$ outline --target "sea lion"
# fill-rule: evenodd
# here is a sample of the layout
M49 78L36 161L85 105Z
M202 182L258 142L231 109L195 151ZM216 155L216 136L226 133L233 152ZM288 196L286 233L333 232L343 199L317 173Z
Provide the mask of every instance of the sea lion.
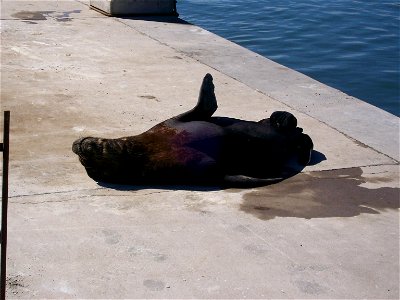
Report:
M284 167L292 157L296 157L301 165L307 165L310 160L313 144L310 137L297 127L297 120L290 112L276 111L268 118L255 122L223 117L211 117L217 109L217 102L214 91L213 77L206 73L202 83L197 104L193 109L159 123L142 134L114 139L87 137L81 138L73 142L72 149L78 156L88 175L96 181L123 184L204 184L209 185L243 181L248 182L263 183L283 178L281 173Z

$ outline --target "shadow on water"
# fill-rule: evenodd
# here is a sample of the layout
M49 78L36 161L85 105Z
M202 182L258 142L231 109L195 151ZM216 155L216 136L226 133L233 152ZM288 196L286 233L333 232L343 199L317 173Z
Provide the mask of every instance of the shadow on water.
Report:
M188 25L192 25L192 24L176 16L166 15L162 15L156 16L158 15L153 16L145 15L139 15L137 16L119 16L117 17L121 19L132 20L137 20L153 22L168 23L177 24Z
M278 217L292 217L309 219L314 218L347 217L357 216L361 214L377 214L386 209L397 209L400 207L399 202L400 193L399 188L383 187L374 189L364 187L360 185L367 182L387 182L387 178L379 177L366 179L362 177L362 168L352 168L339 170L314 172L307 174L302 173L279 184L263 187L245 194L240 209L245 212L249 213L262 220L268 220Z

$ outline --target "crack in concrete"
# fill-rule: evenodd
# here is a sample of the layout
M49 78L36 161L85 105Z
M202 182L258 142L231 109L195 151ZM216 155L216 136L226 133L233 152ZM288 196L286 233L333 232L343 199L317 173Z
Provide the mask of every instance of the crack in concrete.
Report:
M166 193L175 192L178 190L166 190L162 191L159 191L142 194L136 194L133 190L133 193L129 194L124 194L120 195L112 194L108 195L106 194L94 195L96 194L78 196L77 199L87 198L94 197L143 197L155 194L159 194ZM29 194L12 196L8 198L17 198L30 197L46 195L61 194L66 194L74 192L91 191L102 190L106 190L106 188L96 188L92 189L88 189L76 190L53 192L41 193L33 194ZM67 199L63 200L54 200L34 202L30 201L22 202L13 202L13 204L27 205L31 204L34 205L46 203L53 203L70 202L72 199Z
M106 189L102 187L100 188L83 189L77 190L58 191L48 192L39 193L25 194L9 196L8 198L10 199L14 198L18 198L34 196L50 195L55 194L65 194L69 193L86 191Z

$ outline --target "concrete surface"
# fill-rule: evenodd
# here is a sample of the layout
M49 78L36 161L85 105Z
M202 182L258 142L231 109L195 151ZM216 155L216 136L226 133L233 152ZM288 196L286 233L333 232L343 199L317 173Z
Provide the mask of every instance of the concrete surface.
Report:
M377 298L399 298L399 191L398 118L268 60L195 26L171 18L123 19L106 17L90 9L88 1L44 2L2 1L1 6L1 110L11 110L11 154L10 177L8 284L8 298ZM192 187L110 187L100 186L89 178L71 150L71 144L78 137L89 135L116 137L140 133L158 122L192 107L196 101L201 79L208 71L214 76L219 107L217 115L256 120L264 118L275 110L289 110L297 116L300 124L314 140L316 150L312 165L305 168L302 173L278 184L256 189L227 189Z

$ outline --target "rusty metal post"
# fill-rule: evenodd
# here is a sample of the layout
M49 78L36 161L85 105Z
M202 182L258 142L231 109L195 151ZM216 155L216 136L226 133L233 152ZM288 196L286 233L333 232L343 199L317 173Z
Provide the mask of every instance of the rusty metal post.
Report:
M1 232L1 266L0 299L4 300L6 295L6 264L7 256L6 258L7 238L7 222L8 200L8 178L9 156L9 139L10 117L10 111L4 111L4 124L3 143L0 144L0 149L3 153L3 163L2 186L2 209Z

